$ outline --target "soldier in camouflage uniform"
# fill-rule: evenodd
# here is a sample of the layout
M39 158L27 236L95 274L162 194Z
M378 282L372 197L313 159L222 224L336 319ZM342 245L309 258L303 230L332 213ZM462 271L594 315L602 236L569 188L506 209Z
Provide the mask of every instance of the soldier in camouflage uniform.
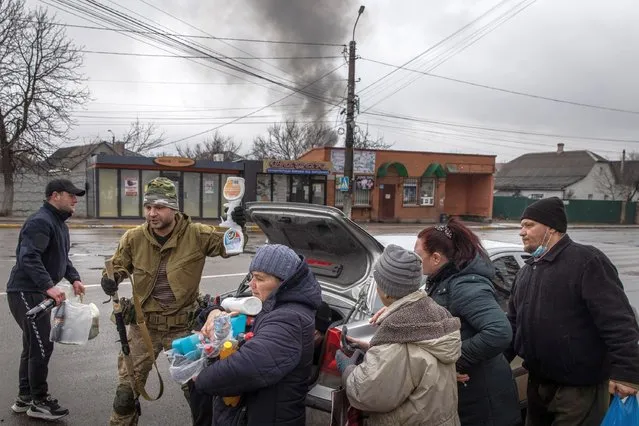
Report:
M186 214L179 212L178 199L175 186L169 179L161 177L151 180L145 189L144 200L146 223L128 231L123 235L112 259L116 272L115 280L109 279L104 271L101 286L108 296L117 292L118 285L126 276L125 270L132 275L134 284L132 291L138 296L141 305L143 317L149 330L154 352L152 357L145 346L140 328L132 321L133 315L124 315L132 322L127 329L138 390L143 389L154 360L162 350L170 349L172 340L190 334L192 321L198 307L199 285L206 256L226 256L223 244L223 233L225 229L192 222ZM118 359L119 383L116 392L110 425L136 425L138 418L135 407L134 395L122 352ZM243 227L245 223L244 210L239 206L231 214L234 221ZM188 400L188 387L183 387Z

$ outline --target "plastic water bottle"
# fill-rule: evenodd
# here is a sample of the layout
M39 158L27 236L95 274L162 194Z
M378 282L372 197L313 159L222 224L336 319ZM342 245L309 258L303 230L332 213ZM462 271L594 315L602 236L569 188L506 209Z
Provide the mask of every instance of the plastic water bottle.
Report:
M196 333L180 338L176 339L172 341L172 347L178 354L187 356L185 355L192 354L189 356L198 358L201 353L198 348L198 344L204 344L200 335Z
M232 176L228 177L223 189L223 196L228 202L224 205L228 207L226 220L221 222L219 226L229 228L224 234L223 243L227 254L239 254L243 252L245 238L243 234L241 226L234 222L232 218L232 211L241 204L245 189L244 178Z
M262 303L260 299L253 296L247 297L227 297L221 302L221 306L228 312L237 312L250 316L254 316L258 314L262 309Z

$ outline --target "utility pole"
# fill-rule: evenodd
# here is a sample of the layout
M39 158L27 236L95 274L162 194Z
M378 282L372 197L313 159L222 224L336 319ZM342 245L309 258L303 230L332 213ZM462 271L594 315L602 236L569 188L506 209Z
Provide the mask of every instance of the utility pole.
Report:
M344 194L343 210L345 215L350 219L352 215L353 195L353 165L354 149L353 151L355 121L354 117L355 107L355 69L356 53L355 30L358 21L365 8L364 6L360 6L353 30L353 34L352 39L349 44L349 64L347 94L347 108L346 127L344 175L348 180L348 189Z

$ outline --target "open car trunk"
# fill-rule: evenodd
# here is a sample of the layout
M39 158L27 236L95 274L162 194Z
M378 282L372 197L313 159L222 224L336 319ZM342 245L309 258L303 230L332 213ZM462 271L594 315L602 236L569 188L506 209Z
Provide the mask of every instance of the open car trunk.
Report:
M310 395L315 391L319 393L319 400L325 400L326 394L339 384L339 376L327 372L326 359L331 358L335 348L335 333L332 340L327 338L330 329L341 329L342 323L361 320L364 328L370 312L366 304L371 284L373 264L383 251L383 245L358 225L350 220L339 210L333 207L309 204L290 203L252 202L246 204L246 210L251 220L263 231L267 238L267 243L286 245L304 257L321 286L323 303L316 316L316 345ZM353 336L357 337L357 332L355 328Z
M270 243L286 245L304 257L320 284L329 304L341 307L346 310L357 301L361 289L369 284L374 262L383 250L383 246L373 237L345 216L343 212L333 207L312 204L288 203L253 202L246 205L246 211L253 222L261 228Z

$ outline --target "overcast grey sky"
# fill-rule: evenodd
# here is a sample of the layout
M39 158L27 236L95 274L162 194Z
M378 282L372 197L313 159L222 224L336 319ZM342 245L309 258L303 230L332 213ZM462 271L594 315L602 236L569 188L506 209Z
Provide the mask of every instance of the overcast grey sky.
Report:
M639 52L639 3L631 0L504 0L359 1L347 0L217 0L180 2L164 0L101 1L102 4L171 33L221 37L347 44L360 4L367 6L357 25L357 91L361 97L357 126L394 144L393 149L492 154L502 163L527 152L554 150L558 142L565 142L567 150L589 149L611 159L619 159L622 149L639 152ZM318 82L305 89L327 102L320 102L256 77L229 70L209 60L96 53L103 52L151 55L193 55L129 33L67 27L67 35L87 50L84 70L94 100L76 114L78 125L73 134L79 138L110 137L107 128L121 135L132 120L153 121L166 133L168 153L177 145L195 144L207 136L204 132L250 113L254 115L218 129L242 143L242 152L248 152L253 137L266 131L267 124L287 116L306 122L317 118L343 130L347 70L342 48L191 38L182 40L191 45L196 43L238 62L231 62L290 87L303 87L319 78ZM379 80L395 68L377 63L403 65L496 6L500 6L458 34L406 66L410 69L518 92L629 111L636 114L576 106L482 88L403 70ZM62 24L115 27L77 12L76 17L54 0L28 0L28 4L48 7ZM312 56L323 59L251 59L251 55L259 58ZM538 133L609 140L605 141L537 135ZM482 38L460 51L462 46L483 34Z

